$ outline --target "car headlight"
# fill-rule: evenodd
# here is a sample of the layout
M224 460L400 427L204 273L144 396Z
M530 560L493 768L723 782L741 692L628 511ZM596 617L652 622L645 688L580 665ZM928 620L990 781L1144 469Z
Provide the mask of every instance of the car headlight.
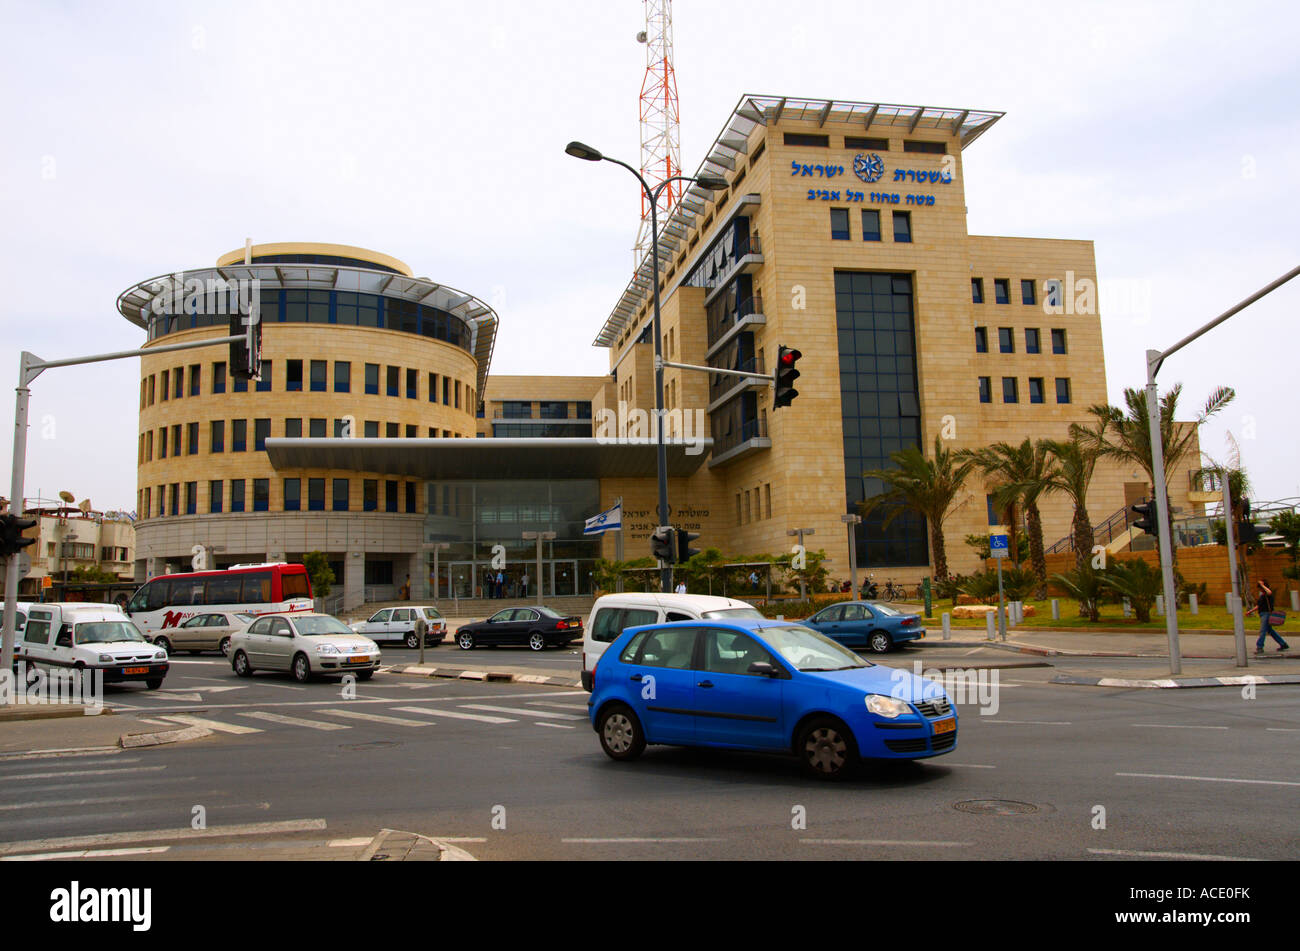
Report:
M317 647L319 653L326 654L338 654L339 652L338 648L331 644L322 644Z
M108 654L100 654L98 659L100 663L112 663L114 660L113 656Z
M902 700L877 694L870 694L865 697L865 705L870 712L883 717L892 719L902 715L907 715L911 713L910 705Z
M160 661L166 659L166 655L164 651L160 651L155 654L154 659Z

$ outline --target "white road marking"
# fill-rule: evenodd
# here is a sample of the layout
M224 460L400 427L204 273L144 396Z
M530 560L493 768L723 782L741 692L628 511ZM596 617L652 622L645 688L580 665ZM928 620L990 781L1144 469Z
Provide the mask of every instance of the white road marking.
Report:
M564 703L559 703L547 701L537 701L526 704L529 706L542 706L568 710L581 710L585 711L587 709L585 704Z
M99 797L74 800L44 800L37 802L4 804L0 806L0 811L10 811L26 809L47 808L90 805L113 802L126 802L139 800L140 796L131 796L107 797Z
M235 691L236 690L247 689L247 685L223 685L225 686L203 687L195 688L201 691L212 693Z
M558 724L541 721L534 721L534 725L545 727L564 729L575 729L575 726L564 724Z
M239 713L240 716L288 725L326 731L348 730L352 728L346 725L303 719L270 712L257 711Z
M1170 852L1109 849L1096 849L1090 848L1086 850L1091 854L1104 855L1117 855L1150 858L1159 858L1182 859L1214 861L1260 861L1256 859L1219 855Z
M41 853L0 857L0 861L42 861L71 858L112 857L134 855L163 853L170 850L170 846L149 847L103 850L91 850Z
M373 841L373 837L368 837L364 836L356 838L331 840L327 843L329 847L359 847L368 845Z
M121 832L84 836L74 836L5 843L0 843L0 856L62 848L89 847L122 843L158 841L169 839L192 839L324 830L327 826L326 820L322 818L250 823L211 827L205 830L195 830L187 826L180 829Z
M652 837L623 837L619 838L562 838L560 842L570 844L626 844L657 843L669 844L724 841L719 838L671 837L656 838Z
M953 763L945 761L943 761L935 765L940 765L958 768L972 768L993 769L998 768L994 765L976 764Z
M1210 777L1170 774L1159 774L1116 772L1115 776L1146 778L1155 778L1196 781L1286 786L1295 787L1300 786L1300 782L1233 778Z
M1165 724L1135 723L1131 726L1143 728L1161 728L1184 729L1203 729L1226 730L1230 728L1227 726L1203 725Z
M152 698L159 701L172 702L201 702L203 698L199 693L179 693L160 691L156 691L151 694Z
M418 721L405 718L392 717L349 710L335 709L326 709L318 712L332 715L392 725L419 727L433 725L431 721Z
M5 762L32 759L61 758L68 757L90 757L94 758L118 755L124 751L120 748L116 747L93 747L89 748L76 748L54 749L14 752L0 754L0 762Z
M1001 724L1032 725L1072 725L1071 721L1040 721L1032 720L1028 721L1003 719L997 718L981 718L982 722Z
M901 846L930 847L971 847L976 843L970 842L948 841L896 840L846 839L822 839L800 838L800 843L829 845Z
M184 714L174 714L161 717L162 719L177 723L201 727L215 731L239 735L264 732L259 729L221 722Z
M510 718L478 714L466 713L462 711L452 711L441 709L435 709L410 706L393 707L397 711L407 712L430 716L442 716L459 719L465 719L497 724L518 722Z
M1300 729L1292 728L1266 728L1266 731L1273 732L1300 732Z
M574 714L565 714L546 711L515 708L486 704L464 704L465 709L484 710L514 714L519 716L528 717L536 716L559 719L579 720L587 718Z
M116 775L125 773L152 772L166 770L167 766L144 766L124 768L34 773L7 776L3 777L6 782L53 778L61 778L82 777L102 775ZM138 760L132 760L129 762L138 762Z

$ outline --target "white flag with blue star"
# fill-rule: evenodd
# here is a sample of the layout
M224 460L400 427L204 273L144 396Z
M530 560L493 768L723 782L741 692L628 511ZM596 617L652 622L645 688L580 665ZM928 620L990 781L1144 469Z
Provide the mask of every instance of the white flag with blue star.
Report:
M607 531L621 530L621 501L611 508L585 521L583 536L601 534Z

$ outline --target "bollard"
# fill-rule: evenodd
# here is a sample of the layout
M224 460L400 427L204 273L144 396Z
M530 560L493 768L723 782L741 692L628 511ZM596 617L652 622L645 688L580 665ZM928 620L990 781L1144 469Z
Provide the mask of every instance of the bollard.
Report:
M1290 593L1290 599L1291 607L1293 612L1300 612L1300 590L1292 589Z
M1198 615L1198 596L1194 593L1189 593L1189 606L1190 614L1194 616Z
M1225 593L1225 607L1231 614L1232 608L1232 594L1230 590L1229 592Z
M1060 620L1060 608L1059 599L1051 599L1051 611L1053 620Z
M943 612L941 618L942 622L943 640L951 640L951 616L949 612Z
M1156 595L1156 613L1162 617L1165 613L1165 603L1163 595Z
M1122 612L1124 618L1129 618L1131 613L1131 607L1130 602L1126 597L1122 602Z
M991 641L995 640L995 624L994 611L986 612L986 625L987 639Z

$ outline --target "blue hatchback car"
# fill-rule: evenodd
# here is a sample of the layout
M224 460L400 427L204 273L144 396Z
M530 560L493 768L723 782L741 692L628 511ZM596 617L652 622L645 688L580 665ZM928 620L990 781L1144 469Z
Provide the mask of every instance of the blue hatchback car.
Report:
M877 653L885 653L903 643L924 638L926 634L921 615L901 612L889 606L873 602L857 601L832 604L804 620L803 624L847 646L868 648Z
M840 779L861 759L919 759L943 754L956 748L957 716L943 686L907 671L871 664L840 644L802 624L758 618L740 618L723 621L689 621L628 628L605 651L595 668L588 713L604 752L615 760L635 760L649 743L796 754L810 773L824 779Z

